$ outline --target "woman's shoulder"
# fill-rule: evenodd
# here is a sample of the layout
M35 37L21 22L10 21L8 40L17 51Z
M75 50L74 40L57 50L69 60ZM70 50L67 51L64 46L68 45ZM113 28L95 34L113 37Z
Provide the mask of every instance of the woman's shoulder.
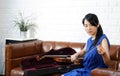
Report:
M108 37L107 37L104 33L100 39L101 42L107 42L109 46L110 44Z

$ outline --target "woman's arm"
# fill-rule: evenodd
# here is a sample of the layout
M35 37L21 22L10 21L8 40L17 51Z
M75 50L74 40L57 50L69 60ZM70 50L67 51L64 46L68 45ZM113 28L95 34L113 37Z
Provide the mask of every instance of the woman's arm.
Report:
M107 40L105 38L101 41L103 42L98 46L97 47L98 52L101 56L102 54L103 59L105 63L105 64L109 66L110 64L110 60L111 62L109 52L109 48Z
M79 56L83 56L85 54L86 46L88 45L85 45L85 47L83 49L76 53L72 55L71 56L71 60L72 62L76 60Z

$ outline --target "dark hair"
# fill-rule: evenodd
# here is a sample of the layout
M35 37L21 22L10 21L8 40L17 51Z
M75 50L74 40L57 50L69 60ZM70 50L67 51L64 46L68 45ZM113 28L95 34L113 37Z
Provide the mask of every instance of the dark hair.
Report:
M88 14L84 17L82 21L82 22L84 26L84 23L85 19L90 22L91 25L97 27L98 24L99 26L97 30L97 33L93 44L91 45L95 46L98 41L103 34L103 31L101 25L99 23L98 17L94 14L90 13Z

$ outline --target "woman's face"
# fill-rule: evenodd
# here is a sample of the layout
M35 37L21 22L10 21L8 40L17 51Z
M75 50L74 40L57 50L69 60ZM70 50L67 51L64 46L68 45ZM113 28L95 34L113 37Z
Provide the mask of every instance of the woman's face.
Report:
M87 33L93 37L96 37L97 29L98 27L91 25L90 22L88 22L85 18L84 25L85 29Z

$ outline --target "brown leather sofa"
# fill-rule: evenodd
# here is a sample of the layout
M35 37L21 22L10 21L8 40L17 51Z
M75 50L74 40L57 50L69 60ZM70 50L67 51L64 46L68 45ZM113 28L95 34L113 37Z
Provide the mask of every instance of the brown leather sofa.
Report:
M24 74L24 72L20 66L21 59L22 60L26 58L32 57L37 55L42 54L49 51L51 48L56 49L62 48L65 47L71 47L76 50L78 51L79 50L85 45L85 43L71 42L66 42L52 41L48 41L34 40L36 41L24 42L20 43L8 44L6 45L5 56L5 75L8 76L23 76ZM105 69L101 68L97 69L94 69L91 74L92 74L92 76L119 76L120 74L120 72L118 72L118 67L120 59L120 45L111 45L110 54L112 61L111 63L113 64L108 68L110 69ZM59 74L55 74L52 76L60 76Z

